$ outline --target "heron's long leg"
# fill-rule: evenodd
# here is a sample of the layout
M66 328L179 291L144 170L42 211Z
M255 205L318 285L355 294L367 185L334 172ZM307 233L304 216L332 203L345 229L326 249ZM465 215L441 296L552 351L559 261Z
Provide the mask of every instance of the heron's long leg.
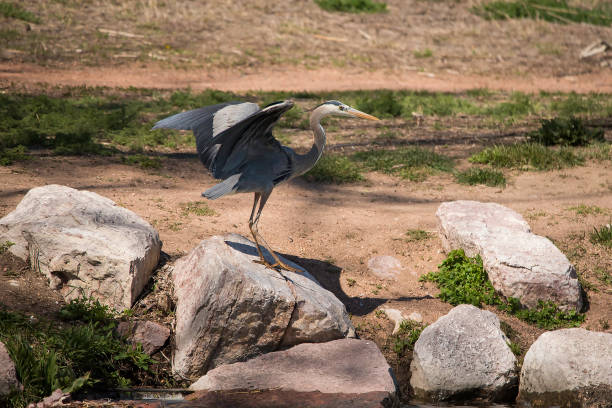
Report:
M261 263L268 267L273 269L277 267L293 272L299 272L299 270L288 265L281 261L274 251L270 247L262 236L258 233L258 223L261 213L266 202L272 191L268 192L260 193L255 193L255 198L250 220L249 221L249 226L252 234L255 240L256 246L261 259ZM259 240L271 255L276 262L273 264L269 264L265 259L259 245ZM259 200L259 207L256 215L254 219L253 218L257 204Z

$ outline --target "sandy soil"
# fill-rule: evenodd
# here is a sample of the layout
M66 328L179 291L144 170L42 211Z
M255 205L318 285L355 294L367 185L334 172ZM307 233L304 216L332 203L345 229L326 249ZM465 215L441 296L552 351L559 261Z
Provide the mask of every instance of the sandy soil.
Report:
M388 0L390 12L384 15L353 15L324 13L310 1L286 2L228 2L88 1L86 7L77 7L78 1L40 3L28 0L22 3L44 17L40 25L0 18L0 28L10 27L23 35L0 47L0 89L40 88L39 82L51 85L216 89L232 91L265 90L309 91L389 88L454 92L477 88L525 91L612 92L612 70L600 60L579 60L579 50L595 40L612 37L612 28L576 24L565 26L539 21L489 22L468 13L475 1L444 2ZM397 360L387 347L393 324L374 313L381 306L397 308L408 314L417 310L429 324L452 308L435 298L438 289L417 279L435 268L445 257L438 237L407 243L405 232L417 228L436 233L435 211L441 202L460 199L498 202L519 212L527 219L535 233L549 237L566 253L588 285L589 310L583 327L612 333L612 288L598 278L600 271L612 271L610 251L589 243L588 233L612 218L612 165L608 162L552 172L509 172L510 184L505 189L456 184L451 175L436 175L421 184L371 172L365 182L342 186L313 184L300 178L275 190L262 215L260 231L275 250L307 268L345 303L362 336L377 340L402 379L408 367ZM233 231L249 237L247 222L252 204L252 195L238 195L207 203L217 214L207 217L183 214L182 204L201 200L200 193L215 183L192 154L162 155L163 168L152 172L121 163L119 158L44 156L0 169L0 217L10 213L30 188L53 183L94 191L136 212L157 228L171 262L208 237ZM0 297L6 305L28 313L48 313L58 308L62 300L48 290L45 281L5 255L0 258ZM464 167L469 153L491 141L469 132L469 125L446 131L435 144L453 154ZM400 259L403 269L397 282L380 280L368 271L368 259L387 254ZM505 315L499 316L521 334L518 341L525 352L541 331ZM580 216L570 208L578 205L599 206L603 213ZM420 129L405 124L404 138L419 137ZM414 51L432 50L432 58L419 58ZM354 125L341 125L340 133L352 133ZM306 131L299 147L311 143ZM99 30L118 30L124 34L105 34ZM382 126L397 126L392 119L382 122ZM491 140L503 141L503 130ZM331 145L342 147L331 133Z

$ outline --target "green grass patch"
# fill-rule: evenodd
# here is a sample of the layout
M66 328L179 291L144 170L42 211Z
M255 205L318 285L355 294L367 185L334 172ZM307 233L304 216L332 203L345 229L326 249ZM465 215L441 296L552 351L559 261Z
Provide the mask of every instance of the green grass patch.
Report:
M208 206L206 202L202 201L194 201L196 202L181 203L181 207L183 210L183 215L186 216L192 214L199 216L213 216L218 214L212 209Z
M408 242L415 242L429 239L434 236L433 235L433 234L421 229L411 229L413 230L408 230L405 234L406 236L405 241Z
M29 159L29 156L26 154L27 150L24 145L19 145L14 147L10 147L0 148L0 165L7 166L12 164L17 161L23 161Z
M428 273L420 278L421 281L431 281L436 283L440 290L439 298L453 305L470 304L481 308L483 304L492 305L529 323L545 329L553 329L563 327L578 327L584 320L584 315L573 311L564 312L551 302L539 302L537 307L533 309L526 309L521 306L519 299L511 298L505 299L497 295L484 270L482 260L479 255L471 258L466 256L463 250L453 250L438 268L438 271Z
M590 239L592 243L602 245L612 249L612 223L603 226L599 228L594 227L594 231L590 235Z
M361 13L375 13L384 12L388 9L385 3L377 2L370 0L315 0L315 2L318 6L327 11L338 12Z
M476 185L480 184L492 187L506 187L506 179L503 173L500 171L483 168L477 168L473 167L464 171L456 173L455 177L457 181L462 184L472 185Z
M422 323L417 322L410 320L405 320L400 323L399 329L393 339L393 351L401 357L407 351L412 351L416 342L425 328L426 326Z
M548 146L558 145L565 146L585 146L595 142L605 142L603 129L591 129L586 127L582 119L571 116L567 118L561 118L545 119L541 121L541 127L536 131L531 133L528 140L533 143L539 143Z
M584 163L584 158L576 153L571 149L567 147L562 147L559 149L555 149L536 143L521 143L512 145L501 145L487 148L469 158L470 162L474 163L485 164L500 168L514 168L524 170L550 170L576 166Z
M324 155L311 170L308 171L304 176L307 180L312 182L333 183L338 184L358 182L364 180L360 167L346 156L337 155L333 155Z
M423 50L417 50L413 51L413 53L414 57L418 59L429 58L433 56L433 53L431 49L427 48Z
M6 241L1 243L0 244L0 255L6 252L11 246L15 245L16 244L10 241Z
M40 21L39 17L32 13L26 10L21 6L19 4L2 1L0 1L0 15L9 18L17 19L38 24Z
M367 171L379 171L387 174L391 174L415 181L423 181L428 175L438 171L443 171L447 172L452 171L454 165L453 161L449 157L438 154L431 150L417 147L406 147L393 150L379 150L358 152L352 155L351 159L360 163Z
M157 157L153 157L141 154L136 154L132 155L123 156L122 160L125 164L136 165L144 169L160 169L162 166L161 158Z
M594 205L590 205L580 204L580 205L569 207L568 210L574 211L578 215L584 216L591 215L600 215L605 214L609 211L600 207Z
M535 19L539 19L561 24L576 23L586 23L595 25L610 26L612 23L612 7L604 2L591 9L587 9L570 5L567 0L521 0L519 1L494 1L476 6L471 9L472 12L487 19L499 19L497 20L528 18Z
M60 316L65 322L60 324L40 319L31 319L20 314L6 311L0 311L0 337L15 364L18 378L24 387L22 391L16 390L1 399L0 403L10 407L25 407L28 403L38 401L58 388L70 392L128 386L134 381L142 382L146 378L151 379L154 375L151 367L158 363L142 351L142 347L130 345L115 334L117 313L91 299L82 298L72 301L61 310ZM166 381L171 381L171 377L167 376Z
M530 114L534 114L538 111L538 107L532 96L521 92L514 92L510 94L509 99L487 107L483 111L484 114L491 117L496 120L506 123L513 123L517 120Z

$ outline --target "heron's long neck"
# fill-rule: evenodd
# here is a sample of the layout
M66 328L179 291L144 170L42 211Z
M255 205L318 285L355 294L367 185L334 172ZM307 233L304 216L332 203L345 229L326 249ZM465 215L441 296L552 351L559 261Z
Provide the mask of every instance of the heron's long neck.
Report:
M319 109L315 109L311 115L310 120L310 126L314 134L314 142L309 152L303 155L297 155L294 175L300 175L305 173L313 167L322 155L325 146L326 140L325 132L320 122L325 112Z

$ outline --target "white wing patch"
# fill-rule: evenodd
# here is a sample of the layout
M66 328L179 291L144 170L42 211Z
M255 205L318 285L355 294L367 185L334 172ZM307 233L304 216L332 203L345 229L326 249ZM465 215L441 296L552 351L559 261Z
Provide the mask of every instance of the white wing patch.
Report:
M259 110L259 108L257 104L247 102L239 104L226 106L215 113L213 119L212 138L217 137L216 136Z

